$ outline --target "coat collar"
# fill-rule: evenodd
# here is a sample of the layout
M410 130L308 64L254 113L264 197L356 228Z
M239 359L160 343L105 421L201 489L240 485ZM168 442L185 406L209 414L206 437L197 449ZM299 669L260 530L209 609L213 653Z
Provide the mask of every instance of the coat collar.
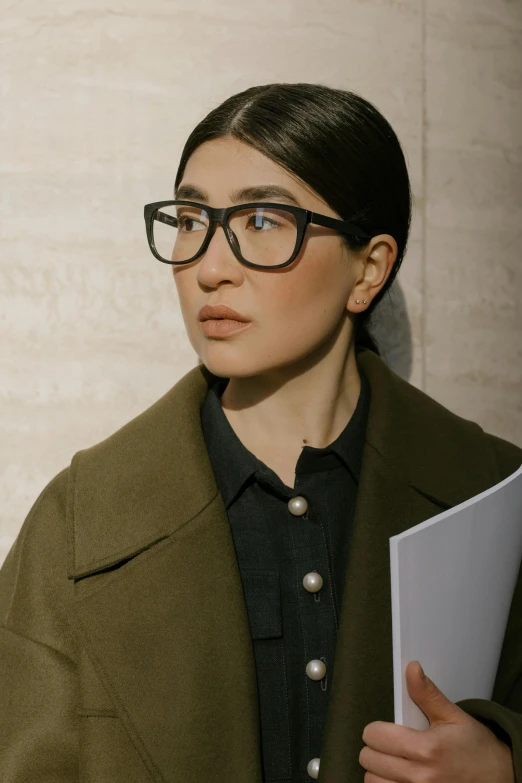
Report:
M257 690L254 659L240 575L225 507L217 489L201 430L200 411L209 383L214 379L202 365L191 370L157 403L103 442L74 456L71 467L67 513L69 536L68 578L79 580L71 619L107 693L152 779L158 783L188 783L239 780L261 783ZM477 426L458 418L396 376L377 356L366 350L357 357L370 383L371 401L338 636L327 723L321 757L321 781L362 780L364 772L358 763L362 730L370 720L393 720L393 702L389 538L482 490L499 480L486 438Z
M69 536L68 578L78 578L110 566L143 550L174 533L215 499L218 493L201 427L200 413L209 385L219 379L200 364L191 370L170 390L152 406L102 442L75 455L71 463L67 511ZM495 468L494 457L478 425L459 418L392 372L377 355L367 349L358 352L358 361L370 384L371 398L363 460L372 460L371 453L378 453L398 482L411 486L443 507L450 507L473 495Z

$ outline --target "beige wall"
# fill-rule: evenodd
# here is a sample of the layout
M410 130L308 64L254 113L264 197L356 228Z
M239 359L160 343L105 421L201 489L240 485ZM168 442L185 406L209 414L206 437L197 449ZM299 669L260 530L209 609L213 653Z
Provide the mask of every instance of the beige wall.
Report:
M400 277L411 326L413 354L412 382L461 415L474 419L490 431L522 444L521 312L522 266L520 261L522 173L522 5L504 0L314 0L214 1L128 0L80 3L76 0L20 1L4 12L0 41L2 118L0 125L1 216L0 393L0 563L37 495L75 452L105 437L153 402L198 361L186 337L169 268L154 261L145 239L142 204L170 196L176 167L185 138L204 113L233 92L269 81L311 81L352 89L373 101L391 122L405 146L415 197L415 213L409 249Z

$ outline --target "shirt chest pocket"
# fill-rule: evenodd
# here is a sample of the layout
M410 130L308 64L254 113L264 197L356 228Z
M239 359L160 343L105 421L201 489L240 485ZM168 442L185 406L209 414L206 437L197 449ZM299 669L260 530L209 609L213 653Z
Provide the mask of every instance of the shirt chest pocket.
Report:
M275 570L257 569L243 569L241 573L244 593L254 650L258 688L263 766L263 780L291 780L292 773L289 696L283 635L282 603L279 572Z
M251 632L252 640L281 638L283 636L281 595L279 574L278 570L254 569L243 569L242 574L243 588Z

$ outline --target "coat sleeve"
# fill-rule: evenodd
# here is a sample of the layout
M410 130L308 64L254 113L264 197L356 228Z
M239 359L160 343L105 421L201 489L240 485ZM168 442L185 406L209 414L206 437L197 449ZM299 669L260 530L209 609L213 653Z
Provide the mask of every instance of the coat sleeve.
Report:
M522 783L522 566L521 566L512 600L491 701L482 699L468 699L457 702L458 706L492 730L498 738L507 743L512 749L516 779L517 783ZM500 475L503 479L516 471L522 465L522 451L514 445L497 437L489 436L495 452Z
M75 783L79 780L78 763L78 688L74 641L67 620L67 605L71 601L74 587L66 577L67 547L65 520L65 504L68 468L55 477L36 500L0 570L0 766L2 783Z

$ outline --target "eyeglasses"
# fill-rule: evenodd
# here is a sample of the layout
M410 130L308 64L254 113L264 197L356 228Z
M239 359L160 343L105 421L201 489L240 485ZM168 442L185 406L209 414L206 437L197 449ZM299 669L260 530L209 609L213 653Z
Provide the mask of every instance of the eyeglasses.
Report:
M144 206L144 214L147 236L151 252L161 262L176 265L187 264L195 260L205 252L218 224L223 227L227 240L236 258L243 264L252 268L280 268L289 265L299 253L308 223L329 227L340 233L370 239L370 235L354 224L316 213L297 206L265 202L254 202L220 209L185 200L158 201Z

